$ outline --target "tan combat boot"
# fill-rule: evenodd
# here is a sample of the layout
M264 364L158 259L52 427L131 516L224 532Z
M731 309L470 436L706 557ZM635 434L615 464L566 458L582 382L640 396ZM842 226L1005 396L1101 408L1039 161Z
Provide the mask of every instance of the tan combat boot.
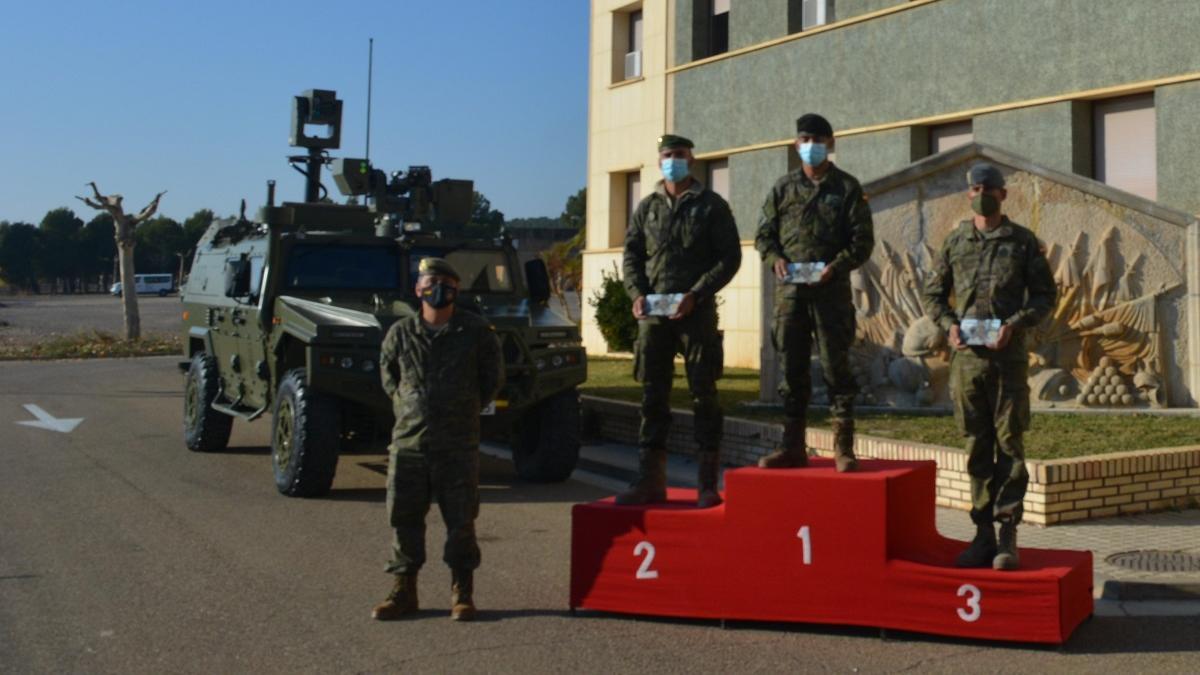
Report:
M417 573L397 574L393 589L386 599L372 610L372 618L381 621L395 620L417 612L419 608L417 590Z
M452 570L452 596L451 600L452 606L450 617L455 621L473 621L476 617L476 608L473 602L473 570Z
M759 459L758 464L759 468L802 468L807 466L806 431L806 421L802 419L790 419L785 421L783 436L779 447L773 452Z
M1001 524L997 552L992 562L993 570L1013 570L1019 568L1019 556L1017 544L1017 525L1011 520L1003 520Z
M852 472L857 470L858 462L853 450L854 440L854 420L838 420L834 419L832 424L834 436L834 457L837 472Z
M697 507L702 508L708 508L716 506L723 502L718 489L719 457L719 450L702 451L698 456L698 494Z
M640 455L639 477L628 490L618 494L615 499L617 505L642 505L650 503L666 501L666 452L662 449L642 449Z

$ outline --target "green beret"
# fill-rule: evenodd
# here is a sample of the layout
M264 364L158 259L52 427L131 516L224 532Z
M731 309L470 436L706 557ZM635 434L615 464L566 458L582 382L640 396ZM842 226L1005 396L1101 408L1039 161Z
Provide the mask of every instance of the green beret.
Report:
M833 137L834 133L831 125L825 118L818 114L814 113L806 113L796 120L797 131L797 135L806 134L821 137Z
M419 264L419 275L423 276L428 275L439 275L452 278L456 281L460 281L459 274L449 262L442 258L428 257L422 259Z
M688 138L682 136L671 134L666 134L658 138L658 148L660 151L665 149L682 147L689 148L694 148L694 143Z
M967 179L968 187L976 185L983 185L986 189L1004 188L1005 184L1005 180L999 169L989 163L984 162L980 162L973 165L967 173Z

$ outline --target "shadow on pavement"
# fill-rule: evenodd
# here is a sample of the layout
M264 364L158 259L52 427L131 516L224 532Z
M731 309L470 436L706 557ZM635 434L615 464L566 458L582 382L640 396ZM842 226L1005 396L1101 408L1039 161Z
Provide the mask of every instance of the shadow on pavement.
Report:
M532 483L519 481L510 462L486 456L481 456L480 483L480 497L482 503L562 503L569 504L582 503L609 496L608 492L591 486L568 480L562 483ZM358 466L387 477L387 461L357 461ZM330 498L337 499L334 495L341 492L354 491L333 489ZM384 501L387 490L381 486L380 491L383 496L377 501ZM360 502L368 499L355 499Z
M204 454L219 455L233 455L256 456L263 456L272 454L270 446L230 446L223 449L210 452Z

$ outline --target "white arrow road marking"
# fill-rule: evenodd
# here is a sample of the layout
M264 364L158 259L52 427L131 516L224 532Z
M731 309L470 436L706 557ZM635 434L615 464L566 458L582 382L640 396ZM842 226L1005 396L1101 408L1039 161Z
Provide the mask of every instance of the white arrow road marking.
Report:
M17 424L64 433L70 433L82 422L84 418L56 418L35 404L23 404L24 408L38 419L34 420L18 421Z

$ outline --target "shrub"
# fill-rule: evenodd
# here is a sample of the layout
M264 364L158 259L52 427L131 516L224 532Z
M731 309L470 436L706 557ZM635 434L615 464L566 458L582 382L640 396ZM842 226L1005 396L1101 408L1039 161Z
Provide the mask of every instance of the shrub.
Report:
M632 313L632 303L620 279L619 272L614 264L612 273L602 271L603 281L600 288L594 292L593 297L589 299L589 304L595 308L595 320L610 351L623 352L632 352L637 335L637 322Z

